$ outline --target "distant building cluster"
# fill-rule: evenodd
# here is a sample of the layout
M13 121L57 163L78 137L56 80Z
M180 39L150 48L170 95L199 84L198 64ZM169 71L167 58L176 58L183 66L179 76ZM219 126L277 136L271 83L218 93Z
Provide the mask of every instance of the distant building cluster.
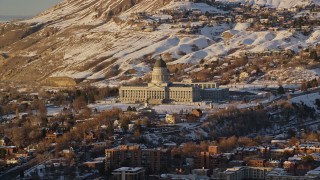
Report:
M257 167L243 166L241 167L237 167L229 168L225 171L222 173L220 173L217 179L226 180L236 180L249 179L280 180L318 180L319 178L319 167L314 170L309 171L305 176L295 176L287 174L287 173L284 169L280 168L264 167Z
M177 157L179 153L175 151L174 146L169 146L162 148L151 149L146 147L143 145L122 145L115 148L107 149L105 151L105 165L106 171L112 171L113 177L116 180L137 178L135 179L147 178L146 174L163 174L158 179L184 179L223 180L241 180L245 179L264 180L316 180L320 178L320 167L310 170L303 176L293 175L287 171L289 167L285 167L286 161L284 163L284 168L279 168L280 162L278 161L273 162L272 160L268 161L264 159L252 159L247 162L248 164L241 160L235 160L229 161L230 157L233 156L232 153L221 153L218 146L208 146L208 149L205 151L194 153L193 158L186 158L187 165L179 164ZM170 168L176 168L176 173L164 173L162 172L172 171ZM219 168L227 166L232 168L227 168L223 171ZM250 150L248 147L241 150L246 151ZM253 149L252 154L257 153L257 151ZM293 162L296 160L288 158ZM188 167L195 169L188 169ZM186 173L188 170L190 174Z
M172 151L172 147L168 146L169 147L152 149L146 147L142 145L122 145L115 148L107 149L105 151L105 157L106 155L105 163L105 167L107 171L122 167L124 165L130 167L143 167L147 169L149 174L152 173L158 173L162 172L167 171L172 164L176 164L175 159L173 158L176 152ZM218 155L220 149L216 146L209 146L208 151L204 152L199 152L198 156L195 159L193 163L195 167L203 167L211 169L219 162L218 158L211 158L211 156Z

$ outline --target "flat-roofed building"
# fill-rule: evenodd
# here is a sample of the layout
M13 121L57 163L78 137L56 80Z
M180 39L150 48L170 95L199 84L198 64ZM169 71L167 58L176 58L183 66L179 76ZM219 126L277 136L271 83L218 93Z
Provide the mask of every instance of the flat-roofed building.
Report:
M113 178L113 180L145 180L145 169L142 167L122 167L117 169L112 172Z
M249 179L262 180L266 179L267 175L273 168L267 167L256 167L244 166L240 166L242 167L237 167L229 168L225 171L219 174L219 179L222 180L238 180Z

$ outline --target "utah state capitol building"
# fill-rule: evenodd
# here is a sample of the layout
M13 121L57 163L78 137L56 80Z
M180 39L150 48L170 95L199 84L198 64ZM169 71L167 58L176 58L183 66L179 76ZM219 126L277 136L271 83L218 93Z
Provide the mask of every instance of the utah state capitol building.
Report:
M147 103L152 104L175 103L186 103L204 101L209 101L213 102L220 101L228 99L229 95L229 89L223 89L219 88L217 83L213 82L200 82L195 83L191 82L184 83L176 82L169 82L169 76L167 67L165 62L161 58L155 61L152 73L152 79L150 83L142 85L129 85L131 86L122 85L119 90L120 101L124 103Z

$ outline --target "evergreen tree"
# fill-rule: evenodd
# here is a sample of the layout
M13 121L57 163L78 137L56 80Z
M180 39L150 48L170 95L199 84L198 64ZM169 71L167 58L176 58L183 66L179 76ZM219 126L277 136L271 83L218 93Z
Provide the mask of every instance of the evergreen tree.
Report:
M319 109L320 107L320 99L316 99L315 104Z
M24 178L25 177L24 174L24 170L21 170L20 173L20 178Z
M315 60L313 61L318 61L319 59L319 58L316 51L314 50L313 49L310 53L310 54L309 58Z
M136 112L137 111L136 107L132 107L132 111Z
M285 90L284 90L283 86L280 85L278 89L277 90L278 94L285 94Z

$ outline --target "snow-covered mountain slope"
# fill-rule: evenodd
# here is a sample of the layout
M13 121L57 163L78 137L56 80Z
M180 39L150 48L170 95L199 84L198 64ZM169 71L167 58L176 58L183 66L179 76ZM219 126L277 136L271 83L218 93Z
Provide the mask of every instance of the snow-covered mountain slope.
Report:
M169 65L190 63L197 64L203 60L207 62L215 61L219 56L235 56L245 52L260 52L272 49L290 49L297 51L301 48L320 43L320 30L315 30L310 36L305 36L298 32L292 32L288 30L282 30L273 32L267 31L249 31L249 23L224 23L212 25L206 25L201 21L189 23L185 22L166 22L173 17L163 12L175 10L180 11L197 9L203 12L215 13L222 16L227 12L204 3L196 3L184 1L180 2L165 0L88 0L84 1L72 0L65 1L29 20L8 24L0 24L0 42L5 42L0 44L0 80L5 81L38 83L50 77L62 77L67 76L80 80L91 80L117 84L146 75L150 72L154 57L163 54ZM180 32L191 29L198 26L198 32L193 34ZM224 34L228 34L228 38L224 38Z
M88 0L84 1L72 0L66 0L48 10L40 14L36 17L30 20L24 21L29 23L36 22L47 22L62 26L79 25L97 25L105 22L109 20L113 17L122 13L130 9L129 13L138 12L148 12L153 11L167 4L171 0L106 0Z
M312 4L320 4L320 0L217 0L217 1L225 3L232 2L247 3L252 4L256 4L262 6L266 6L276 8L289 8L297 6L304 6Z

